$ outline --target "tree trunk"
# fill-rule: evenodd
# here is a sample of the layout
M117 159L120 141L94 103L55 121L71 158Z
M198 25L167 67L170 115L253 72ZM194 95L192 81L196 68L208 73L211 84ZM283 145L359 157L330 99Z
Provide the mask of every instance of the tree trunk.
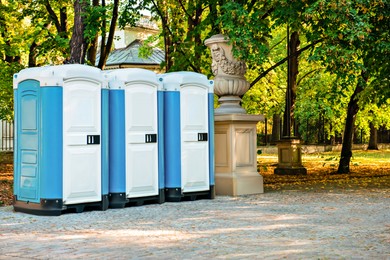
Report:
M60 10L60 19L61 31L63 34L63 38L67 39L68 38L67 33L67 12L66 7L62 7Z
M85 28L84 19L83 15L87 6L87 1L79 0L75 0L74 5L74 25L72 37L70 41L70 58L68 63L72 63L83 64L85 63L85 58L86 54L87 44L83 34Z
M293 134L293 135L297 135L297 127L295 123L294 116L294 111L296 95L297 81L298 70L299 62L298 64L299 56L297 54L300 45L299 36L298 32L293 32L289 40L288 53L289 58L288 67L288 84L286 92L286 101L284 117L283 132L283 136L289 137ZM290 132L292 127L293 133Z
M173 61L171 58L172 38L171 34L169 32L168 22L168 18L169 14L167 9L166 9L164 14L161 14L163 31L164 38L165 58L165 63L166 61L165 67L165 71L168 72L173 65Z
M100 53L100 57L98 65L99 68L103 70L105 66L113 44L114 37L118 15L119 4L119 0L114 0L114 4L113 9L112 16L110 24L109 33L106 44L105 49L105 50Z
M372 122L370 122L370 137L369 141L368 150L378 150L378 145L377 130Z
M37 65L36 61L37 57L37 48L38 46L35 41L30 45L29 52L28 67L36 67Z
M38 53L38 49L39 45L37 44L37 40L39 33L36 35L37 37L31 44L29 49L28 62L28 67L36 67L38 66L37 61ZM48 30L50 29L51 25L50 21L49 23L46 23L44 27Z
M276 144L276 142L280 140L280 116L279 114L275 114L273 115L272 124L272 133L271 144Z
M94 66L96 65L96 58L97 54L98 44L99 33L97 31L96 34L94 38L89 45L87 52L87 59L93 67ZM92 4L94 8L95 7L99 6L99 0L93 0Z
M200 72L201 65L202 47L205 45L202 42L201 34L197 33L194 33L195 28L201 23L202 14L204 9L202 8L202 4L198 2L199 3L197 3L193 1L189 1L188 4L188 10L194 13L187 14L187 25L188 23L187 30L187 38L190 38L193 43L194 41L194 58L192 67L191 65L191 61L189 65L195 72ZM185 9L183 7L183 11L187 13Z
M67 30L67 18L66 7L61 7L60 10L60 19L58 19L58 17L55 11L53 10L51 5L49 1L47 0L45 0L44 3L45 7L47 11L51 21L53 22L55 26L59 36L65 39L68 39ZM75 3L74 3L75 5L77 4ZM75 11L76 13L76 8Z
M348 104L347 116L345 125L343 141L342 142L342 148L340 160L338 169L337 173L341 174L350 172L350 162L352 155L352 145L354 128L355 116L359 110L358 101L358 97L357 99L358 94L362 92L367 81L367 77L363 71L360 78L358 82L354 92L352 95Z
M298 70L299 66L299 55L296 55L297 51L299 50L300 44L299 36L298 32L293 32L291 36L290 43L290 53L292 54L291 61L290 76L289 74L290 79L291 89L291 125L293 130L293 134L294 136L298 136L298 127L294 116L295 104L297 88L297 76L299 72Z
M97 55L98 41L99 36L97 34L96 36L90 44L87 53L87 59L92 66L96 66L96 59Z

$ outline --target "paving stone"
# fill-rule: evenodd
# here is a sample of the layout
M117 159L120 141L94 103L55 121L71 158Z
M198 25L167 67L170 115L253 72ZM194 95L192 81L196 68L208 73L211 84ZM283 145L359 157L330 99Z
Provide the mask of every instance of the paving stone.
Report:
M0 259L182 259L282 259L340 259L390 259L390 190L366 190L362 191L331 193L276 192L249 196L235 197L217 196L215 200L203 200L188 202L156 204L112 210L65 214L57 217L45 217L13 212L12 207L0 207Z

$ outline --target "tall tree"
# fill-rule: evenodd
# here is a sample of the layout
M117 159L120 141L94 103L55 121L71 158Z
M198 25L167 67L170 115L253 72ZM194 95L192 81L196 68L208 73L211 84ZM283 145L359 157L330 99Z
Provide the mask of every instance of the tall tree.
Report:
M349 173L350 171L349 167L352 154L353 133L355 120L357 112L359 111L358 96L364 89L367 83L368 77L363 71L360 79L359 79L357 84L348 104L346 121L345 124L343 140L340 160L338 169L336 173Z
M388 42L389 3L382 1L326 1L320 0L307 3L303 1L290 3L290 1L277 1L280 8L278 19L283 21L284 17L303 23L303 29L308 40L314 41L322 40L316 48L311 58L322 62L327 69L338 76L339 82L346 88L353 88L353 93L350 97L345 124L343 143L338 172L343 173L349 172L349 166L352 153L352 140L354 121L362 101L361 96L371 83L370 78L374 76L379 82L388 81L383 66L388 67L388 60L382 58L389 50L389 45L382 45L378 48L373 48L380 42ZM375 92L382 93L383 85L376 85L381 87ZM345 92L341 90L340 96Z
M101 17L100 0L93 0L91 10L89 15L90 21L87 26L85 34L87 34L87 43L89 43L87 51L87 59L90 64L95 65L96 63L96 58L98 51L99 35L98 30L95 29L100 27L99 21ZM92 26L92 30L88 30L90 26L91 28ZM90 31L93 34L89 35Z
M63 62L69 51L69 46L70 26L68 22L68 18L73 6L66 1L59 1L40 0L36 1L23 1L25 3L21 9L21 19L28 19L30 22L30 26L24 28L25 41L29 44L28 55L28 66L32 67L44 65L50 63L58 64Z
M161 24L161 33L165 54L165 62L163 65L166 71L189 70L197 72L210 73L210 65L208 59L210 56L203 43L206 38L210 37L212 32L216 28L215 23L219 7L219 3L224 1L212 0L168 0L164 1L150 0L137 1L129 0L126 10L129 10L131 5L133 10L148 9L151 13L154 19L157 19Z
M103 20L101 36L101 41L100 56L98 66L100 69L104 69L106 62L111 51L113 45L114 35L116 29L117 19L118 21L119 0L114 0L113 2L111 18L109 26L108 36L106 39L106 19ZM102 0L102 7L104 8L106 7L105 0ZM106 8L104 12L107 12Z
M86 55L87 46L87 42L84 33L86 25L85 22L85 16L88 5L88 2L83 0L74 0L74 20L72 37L70 41L70 54L69 63L73 63L84 64Z
M22 61L23 52L26 51L28 47L23 38L23 27L26 25L20 22L20 26L14 26L19 22L20 16L19 12L21 7L19 3L15 1L0 1L0 79L1 77L0 86L0 120L6 120L11 121L13 118L13 88L12 86L13 74L23 68Z
M377 130L375 126L371 121L370 124L370 137L368 146L368 150L378 150L378 145Z
M294 118L294 111L296 99L297 86L298 66L299 55L297 53L299 49L300 43L299 38L299 34L296 30L289 36L289 30L287 30L288 34L288 39L289 43L287 44L288 52L288 62L287 85L285 103L284 119L283 130L283 136L288 137L293 136L297 136L298 133Z

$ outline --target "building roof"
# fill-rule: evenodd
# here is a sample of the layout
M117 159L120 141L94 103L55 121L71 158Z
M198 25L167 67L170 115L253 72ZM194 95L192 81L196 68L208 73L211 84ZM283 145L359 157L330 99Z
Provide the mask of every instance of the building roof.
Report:
M127 46L128 47L112 50L107 60L106 65L106 69L122 67L131 66L135 66L137 65L141 67L148 66L154 66L152 67L159 66L164 61L165 55L164 51L158 48L154 48L151 55L147 58L143 58L139 57L139 49L142 45L139 40L135 40ZM97 59L99 61L99 53Z

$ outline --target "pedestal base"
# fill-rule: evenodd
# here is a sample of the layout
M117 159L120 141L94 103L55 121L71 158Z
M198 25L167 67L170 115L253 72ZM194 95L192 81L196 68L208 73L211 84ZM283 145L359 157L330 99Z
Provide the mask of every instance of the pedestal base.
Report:
M217 195L225 195L234 196L263 193L264 192L263 183L263 177L257 172L256 133L256 126L257 122L264 119L264 116L241 114L228 114L224 115L215 115L215 162L216 166L215 179L215 187Z
M216 194L221 195L236 196L254 194L264 193L263 182L263 177L257 173L216 173L215 177L216 189Z
M246 114L246 113L245 109L240 106L241 98L237 96L224 96L220 98L219 99L220 106L219 107L215 109L215 115L235 114Z
M277 144L278 150L278 167L274 170L274 174L285 175L303 175L307 174L307 170L303 167L302 162L301 149L300 140L296 138L287 138L279 140Z
M275 168L274 173L274 174L281 175L306 175L307 173L307 172L306 168L302 167L294 167L296 168L290 167L292 168Z

